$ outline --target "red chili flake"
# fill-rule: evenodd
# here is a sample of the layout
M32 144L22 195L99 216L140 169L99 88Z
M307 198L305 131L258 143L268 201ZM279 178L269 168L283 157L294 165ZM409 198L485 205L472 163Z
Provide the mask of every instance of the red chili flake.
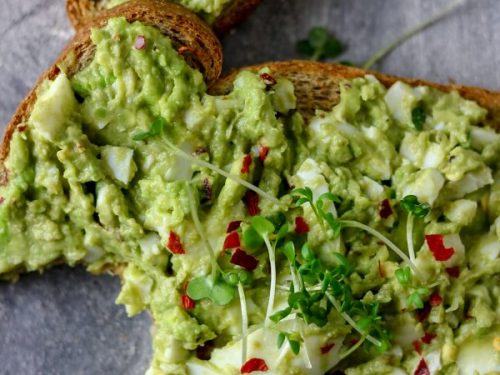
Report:
M429 317L431 310L431 305L427 303L426 303L422 309L420 309L416 310L416 317L419 322L421 322L425 320Z
M443 298L436 292L432 294L429 299L430 305L433 307L439 306L443 301Z
M233 221L228 224L226 233L229 233L236 230L240 227L242 221Z
M194 309L196 305L195 301L191 299L188 295L182 295L181 298L182 305L185 310L190 310Z
M303 234L308 233L310 229L308 224L305 221L303 217L299 216L295 218L295 232L298 234Z
M379 214L382 219L386 219L390 216L392 215L393 211L391 207L389 199L384 199L380 204L378 210L379 210Z
M424 358L422 358L417 367L413 375L430 375L430 371L429 370L426 362Z
M412 345L415 351L420 355L422 354L421 342L418 340L416 340L412 342Z
M437 335L434 333L429 332L425 332L424 336L422 336L421 340L420 338L421 342L422 342L426 344L430 344L430 343Z
M136 49L141 50L145 48L146 46L146 41L144 36L140 35L139 34L136 38L134 46Z
M246 204L247 209L250 216L254 216L258 215L261 211L259 207L259 197L257 193L253 191L250 190L245 193L244 200Z
M331 350L335 345L335 343L330 343L325 345L320 348L321 354L326 354L331 351Z
M260 73L260 78L263 80L266 85L271 86L275 85L277 83L276 79L269 74L267 73L262 73L261 75Z
M223 247L223 250L236 248L240 246L240 239L239 234L235 231L233 231L226 236Z
M247 174L250 170L250 167L252 162L252 158L251 154L246 154L243 159L241 170L242 175L243 174Z
M430 235L426 235L425 238L428 246L434 257L437 261L445 261L451 258L456 251L452 248L446 248L444 245L444 236L439 234L432 234Z
M27 125L21 125L17 127L18 131L21 132L25 132L27 128Z
M259 149L259 158L263 163L265 159L266 159L269 152L269 148L264 146L260 146Z
M242 374L246 374L251 373L256 371L260 371L264 372L269 370L269 369L266 363L263 359L257 358L251 358L244 363L240 370L241 375Z
M173 254L185 254L185 251L180 240L180 238L175 232L171 231L170 232L167 247Z
M446 268L446 271L450 277L454 278L458 278L460 274L460 268L457 266L454 267Z
M240 266L246 269L246 270L253 271L258 265L258 260L254 257L248 254L244 251L240 249L237 249L233 254L230 261L232 264Z

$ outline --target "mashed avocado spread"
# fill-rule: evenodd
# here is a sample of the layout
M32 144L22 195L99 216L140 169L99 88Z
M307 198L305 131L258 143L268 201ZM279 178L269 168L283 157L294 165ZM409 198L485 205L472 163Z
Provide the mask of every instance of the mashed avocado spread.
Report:
M454 93L443 93L427 87L412 87L400 82L387 89L371 75L341 84L340 102L328 112L319 111L307 123L297 110L292 82L274 78L269 71L239 73L228 96L209 96L201 74L189 67L157 29L117 18L91 33L97 50L93 62L71 79L62 73L53 81L44 81L28 123L18 128L11 141L8 160L9 182L0 189L0 275L9 280L20 272L41 270L57 262L85 265L92 273L113 267L122 274L123 288L117 299L133 315L149 309L154 319L154 356L148 374L235 374L256 372L274 374L322 374L335 369L350 375L387 374L497 374L500 369L500 218L500 136L488 126L486 110Z
M201 15L204 19L210 23L214 21L216 17L220 15L225 7L234 0L173 0L173 2L180 4L184 6L192 11ZM124 3L129 0L110 0L105 4L108 9Z

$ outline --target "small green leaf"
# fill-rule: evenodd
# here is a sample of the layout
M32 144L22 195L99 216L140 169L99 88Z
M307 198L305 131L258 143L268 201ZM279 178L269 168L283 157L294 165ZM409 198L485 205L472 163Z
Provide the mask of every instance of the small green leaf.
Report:
M262 238L269 236L269 234L273 233L275 229L273 224L268 220L263 217L259 216L254 216L251 220L250 224L255 230Z
M296 251L295 246L293 242L289 241L281 248L281 250L287 258L292 265L296 264L295 263L296 255Z
M328 30L327 30L323 27L314 27L309 31L308 38L309 44L315 49L323 48L328 41L329 37L329 35Z
M263 239L253 227L249 227L243 232L242 241L245 248L246 249L254 250L259 248L264 244L264 240Z
M425 203L420 203L415 195L409 195L402 198L400 202L402 207L409 213L419 218L424 218L430 211L430 206Z
M333 255L336 261L339 265L340 270L341 272L344 276L348 276L352 273L354 269L353 267L347 258L342 254L338 252L334 252Z
M286 317L291 313L292 309L291 307L288 307L284 309L277 312L270 316L270 318L273 322L277 323Z
M427 115L423 106L419 105L413 109L411 113L412 117L412 121L415 127L415 129L420 131L422 130L426 120Z
M286 334L284 332L280 332L277 337L277 346L279 350L282 346L286 338Z
M313 251L310 248L308 243L306 243L302 246L301 250L301 254L305 261L309 262L315 259L315 255Z
M200 300L205 298L209 298L211 295L212 283L208 278L203 276L204 277L199 277L192 280L189 283L186 291L189 297L194 300Z
M406 266L407 267L397 269L395 272L395 275L400 284L406 286L410 284L412 280L412 275L410 267Z
M291 349L294 354L297 355L299 354L300 350L300 346L301 346L299 341L289 339L288 341Z
M140 141L140 140L144 140L148 138L156 136L161 134L166 126L166 121L163 117L159 116L155 118L155 119L151 125L149 131L139 133L133 136L133 140Z
M340 55L344 51L345 47L344 46L338 39L334 38L330 38L326 43L324 47L323 57L328 58L335 58Z
M322 194L318 199L318 201L325 200L329 200L336 203L340 204L342 201L340 197L330 192L329 192Z
M231 302L234 298L236 293L234 287L226 283L222 279L218 279L215 283L212 289L211 298L214 303L218 305L226 305Z
M312 56L314 53L314 48L313 48L308 40L301 40L297 42L296 47L297 52L302 55L308 56Z
M285 224L281 226L276 235L276 241L278 241L285 237L288 234L289 230L289 226L286 222Z
M413 292L408 298L407 302L409 306L411 306L418 309L422 309L424 306L423 300L418 292Z

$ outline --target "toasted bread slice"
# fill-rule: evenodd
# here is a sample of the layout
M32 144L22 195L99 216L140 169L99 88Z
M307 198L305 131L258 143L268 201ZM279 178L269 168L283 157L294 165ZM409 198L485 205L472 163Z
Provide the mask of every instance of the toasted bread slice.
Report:
M260 4L262 0L233 0L223 9L222 13L215 18L211 25L217 34L221 34L225 33L231 29L237 24L241 22ZM107 4L110 0L68 0L66 5L68 17L76 30L80 30L85 27L87 23L107 8ZM164 0L165 4L169 1Z
M105 24L108 19L119 16L124 17L130 22L139 21L147 25L154 26L159 29L172 40L173 46L180 51L191 66L202 72L208 85L212 83L220 76L222 65L222 50L218 39L207 25L191 12L182 6L161 0L137 0L102 12L88 23L85 29L78 33L59 56L54 64L40 77L35 85L18 107L6 128L0 150L0 183L6 184L8 180L8 174L3 165L9 153L10 141L15 130L26 122L37 99L37 89L40 84L47 79L52 80L58 75L63 67L67 75L71 77L91 62L94 54L94 48L90 39L90 31L92 27L98 27Z
M297 105L300 112L307 118L311 117L317 109L328 111L337 103L340 97L339 83L371 74L388 87L397 81L401 81L413 86L429 86L445 92L456 91L463 97L476 102L481 106L488 110L490 124L500 131L500 93L477 87L465 86L457 84L441 84L418 79L403 78L341 65L296 60L296 61L273 62L260 64L235 70L219 80L210 88L210 92L215 95L225 94L231 90L233 80L241 70L258 71L266 66L274 77L284 77L292 81L295 87L295 93L297 97Z

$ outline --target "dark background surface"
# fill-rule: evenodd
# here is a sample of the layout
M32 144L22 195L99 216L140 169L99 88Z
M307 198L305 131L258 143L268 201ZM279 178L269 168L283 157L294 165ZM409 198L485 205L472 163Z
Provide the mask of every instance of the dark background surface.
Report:
M35 274L25 275L15 284L0 283L0 374L124 374L142 374L147 367L150 356L150 319L146 313L128 320L123 307L113 305L120 288L118 279L108 276L90 276L82 269L58 267L41 275ZM409 28L428 18L451 2L443 0L264 0L263 4L249 20L224 38L226 69L271 60L282 60L299 57L295 52L295 42L304 37L311 26L325 26L348 44L349 49L341 58L362 63L376 50L384 46ZM500 89L500 51L500 0L470 0L450 16L407 42L387 57L376 69L392 74L416 77L443 82L455 81L467 84L484 86L496 90ZM73 34L65 15L64 0L0 0L0 125L6 124L20 101L44 69L49 66Z

